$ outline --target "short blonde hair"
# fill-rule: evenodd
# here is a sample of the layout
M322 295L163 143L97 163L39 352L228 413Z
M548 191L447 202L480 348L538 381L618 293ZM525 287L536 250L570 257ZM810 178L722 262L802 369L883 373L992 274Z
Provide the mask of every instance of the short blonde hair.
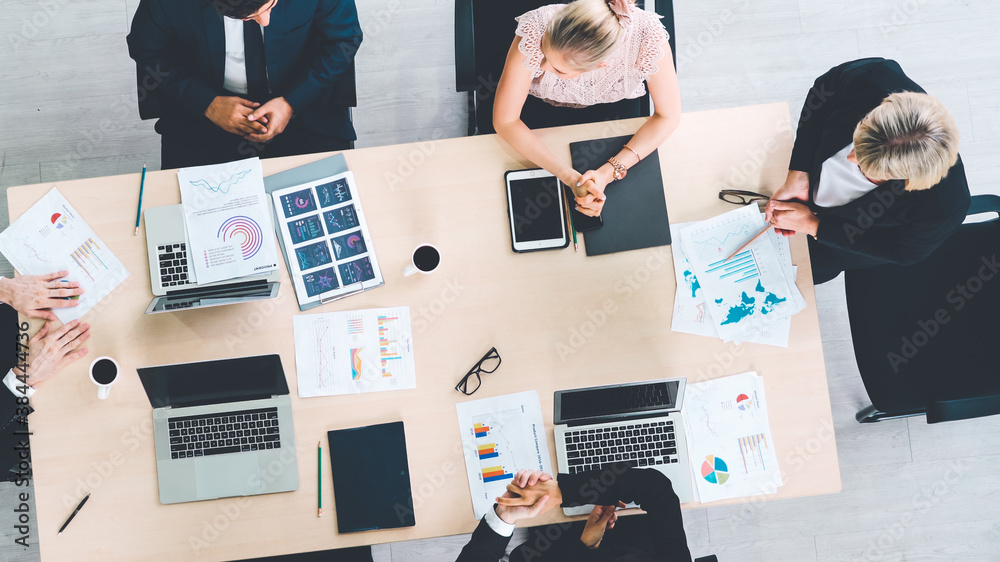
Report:
M892 94L885 98L880 105L866 115L858 125L853 138L858 164L867 177L880 180L906 179L906 189L911 191L927 189L939 183L957 161L958 155L959 134L953 117L939 100L925 93L902 92Z
M622 35L623 28L606 0L577 0L562 8L549 22L543 40L543 46L547 49L553 49L561 53L573 70L584 71L592 70L610 56Z

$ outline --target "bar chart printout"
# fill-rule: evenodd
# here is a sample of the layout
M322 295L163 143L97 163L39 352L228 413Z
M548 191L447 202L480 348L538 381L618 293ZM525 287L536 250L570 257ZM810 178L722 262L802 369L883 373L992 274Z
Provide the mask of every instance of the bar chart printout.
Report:
M409 307L396 307L331 313L296 315L293 320L298 388L300 398L414 388L416 383Z
M65 280L79 282L84 290L76 307L53 309L54 314L64 323L80 318L125 280L130 274L102 240L81 217L57 189L53 188L10 226L0 234L0 250L21 275L39 275L67 269L69 273Z
M545 430L537 393L531 391L457 404L458 415L475 515L479 519L493 504L494 498L504 493L506 486L520 469L551 471Z

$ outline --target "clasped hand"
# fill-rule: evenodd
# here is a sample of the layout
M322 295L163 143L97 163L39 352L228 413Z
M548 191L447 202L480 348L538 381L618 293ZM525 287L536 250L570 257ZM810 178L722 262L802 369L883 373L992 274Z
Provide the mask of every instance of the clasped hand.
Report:
M218 96L211 102L205 114L212 122L227 132L239 135L247 140L260 143L269 141L284 131L293 114L292 108L283 97L275 98L262 105L236 96Z
M614 179L600 170L590 170L581 175L577 181L576 186L573 190L578 210L583 214L589 216L599 216L606 201L605 188Z

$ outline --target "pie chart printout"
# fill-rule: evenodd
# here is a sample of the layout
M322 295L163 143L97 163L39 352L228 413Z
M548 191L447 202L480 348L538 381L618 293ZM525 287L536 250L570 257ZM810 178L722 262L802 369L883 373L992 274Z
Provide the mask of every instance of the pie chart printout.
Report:
M729 479L729 470L727 465L724 460L713 455L708 455L702 466L701 472L704 479L709 482L715 484L723 484Z

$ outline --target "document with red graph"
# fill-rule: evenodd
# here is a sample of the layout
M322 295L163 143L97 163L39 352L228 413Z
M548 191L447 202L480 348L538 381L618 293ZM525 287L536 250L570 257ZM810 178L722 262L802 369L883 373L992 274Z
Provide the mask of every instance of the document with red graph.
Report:
M64 323L80 318L123 282L130 274L108 247L57 189L53 188L10 226L0 234L0 251L21 275L39 275L65 270L70 272L65 281L79 281L85 293L79 297L79 306L53 309L56 316Z

